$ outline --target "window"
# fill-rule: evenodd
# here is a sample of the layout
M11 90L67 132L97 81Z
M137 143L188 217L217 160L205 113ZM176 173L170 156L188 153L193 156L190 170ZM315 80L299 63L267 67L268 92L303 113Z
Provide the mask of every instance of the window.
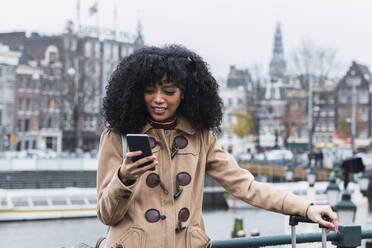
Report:
M339 93L338 99L340 103L347 103L347 99L349 94L348 93L348 92L344 90L340 90Z
M24 87L24 78L23 77L19 77L18 84L18 88L21 89Z
M232 106L233 104L233 100L230 98L228 98L228 106Z
M94 194L93 196L89 196L87 197L88 199L89 204L97 204L97 198Z
M24 149L27 149L25 150L29 149L29 142L27 139L25 142Z
M31 105L30 102L31 104L31 99L27 98L26 99L26 106L25 110L27 111L31 110Z
M30 127L30 121L31 120L27 119L25 121L24 131L27 131L25 132L29 131Z
M368 103L368 95L369 93L367 89L366 91L362 91L358 92L359 94L359 98L358 96L359 102L360 103L364 104Z
M86 42L85 47L85 56L87 57L91 57L92 51L92 44L90 42Z
M100 57L100 44L101 43L97 42L95 44L95 57Z
M30 88L32 89L36 88L36 81L34 80L32 80L30 84Z
M0 206L2 207L7 206L7 201L5 197L1 197L0 200Z
M362 138L367 138L368 134L368 128L365 129L360 132L360 133L359 137Z
M37 111L38 109L38 100L37 99L33 99L32 102L32 111Z
M14 80L15 78L15 70L13 69L14 68L8 67L7 72L7 79L10 80Z
M111 47L109 43L105 43L104 46L104 59L109 60L111 57Z
M34 206L45 206L49 205L47 199L44 197L33 197L31 200Z
M28 202L27 198L23 197L13 197L15 198L11 198L11 202L12 201L14 206L17 207L23 206L27 206L29 205Z
M23 98L19 98L18 101L18 110L21 111L23 110Z
M113 60L118 60L119 58L119 46L117 45L113 45Z
M67 201L66 201L65 197L52 197L51 202L52 200L52 205L67 205Z
M22 125L23 121L21 120L17 120L17 130L19 131L23 131Z
M122 46L120 50L121 56L122 59L123 57L127 56L128 52L127 53L127 48L124 46Z
M366 106L362 106L364 107L361 107L361 115L360 117L362 121L368 121L368 108Z
M72 196L70 200L72 205L81 205L85 204L85 200L84 200L83 196Z
M52 64L56 62L57 60L57 53L55 52L50 52L49 55L49 63Z
M32 79L28 78L26 80L26 87L24 87L28 89L31 88L31 80Z

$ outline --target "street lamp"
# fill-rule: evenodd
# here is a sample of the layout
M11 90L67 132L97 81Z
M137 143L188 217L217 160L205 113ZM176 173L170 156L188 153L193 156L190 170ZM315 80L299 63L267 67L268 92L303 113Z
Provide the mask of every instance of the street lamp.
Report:
M311 165L311 163L314 158L313 153L313 137L314 129L317 123L318 118L316 119L314 123L313 122L313 115L315 112L317 117L320 110L320 107L318 106L314 106L313 108L311 103L311 109L309 109L310 113L308 116L309 120L309 168Z
M354 142L356 130L356 87L360 85L361 83L361 79L358 75L357 77L355 70L351 70L350 75L346 80L346 83L352 87L352 111L351 130L351 148L354 155L355 153L355 146Z
M292 165L288 165L286 168L285 173L285 178L286 182L291 182L293 178L294 170Z
M310 187L313 187L315 183L317 174L316 173L316 172L315 168L311 167L310 167L307 172L307 180L309 184Z
M338 215L338 219L340 223L346 224L349 223L353 223L355 219L356 210L356 206L351 200L351 193L347 190L345 190L343 194L340 202L336 204L335 209Z
M363 173L361 177L358 179L358 183L360 190L362 193L362 194L366 196L369 191L368 190L370 186L370 180L369 176L365 173Z
M344 160L340 167L341 168L343 169L344 183L344 191L340 202L336 204L335 209L338 215L338 220L339 218L340 223L353 223L355 219L356 210L356 206L355 205L351 200L351 194L347 189L347 188L349 181L349 173L358 173L364 170L364 165L361 159L362 158L355 157L357 158L352 158Z
M338 168L337 167L335 174L336 184L339 185L340 185L343 179L343 175L340 169Z
M339 200L340 189L338 184L336 184L336 179L334 171L333 174L331 174L329 179L329 183L326 190L327 194L328 202L332 207L332 208L336 205Z
M81 122L81 107L83 107L79 105L79 72L78 72L72 67L67 70L68 75L72 77L74 79L73 102L73 113L75 138L76 138L75 144L75 148L76 150L82 146L81 131L80 132Z

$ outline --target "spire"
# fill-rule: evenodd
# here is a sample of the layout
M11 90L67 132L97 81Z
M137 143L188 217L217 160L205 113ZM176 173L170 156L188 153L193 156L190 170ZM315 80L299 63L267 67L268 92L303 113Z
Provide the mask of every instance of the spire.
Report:
M137 35L135 39L134 43L136 47L136 49L138 49L144 46L144 40L142 30L142 25L140 20L139 19L137 26Z
M282 35L280 23L278 21L276 28L274 40L273 55L272 59L270 63L270 77L275 80L284 76L286 72L286 63L284 57L284 52L283 48Z

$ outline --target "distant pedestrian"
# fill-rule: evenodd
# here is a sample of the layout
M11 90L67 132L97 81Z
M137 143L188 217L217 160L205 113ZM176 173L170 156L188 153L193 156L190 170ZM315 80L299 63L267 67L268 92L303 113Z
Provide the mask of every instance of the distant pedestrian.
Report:
M207 65L200 56L181 46L172 45L163 48L147 47L139 50L124 58L113 73L109 82L103 104L104 115L106 119L106 127L100 139L97 179L98 203L97 208L98 218L105 224L110 226L106 247L152 248L157 247L169 248L198 247L210 247L211 241L205 232L205 227L202 215L202 208L204 180L205 175L209 175L221 184L225 189L236 197L254 206L281 213L303 215L332 229L337 229L337 217L330 207L314 205L309 201L292 194L282 192L266 184L255 181L253 175L248 171L239 167L234 158L221 149L215 134L219 132L222 119L222 102L218 94L218 84L209 71ZM141 151L129 151L123 155L121 134L144 133L150 136L153 155L132 163L132 158L140 155ZM321 220L321 214L328 214L332 219L332 223ZM137 166L150 161L150 165L141 168Z

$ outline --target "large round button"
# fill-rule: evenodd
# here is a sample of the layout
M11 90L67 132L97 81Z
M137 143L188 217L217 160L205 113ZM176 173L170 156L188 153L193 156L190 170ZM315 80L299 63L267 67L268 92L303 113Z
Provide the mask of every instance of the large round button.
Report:
M157 143L155 139L151 137L149 137L149 141L151 149L153 149L156 145Z
M159 175L155 173L152 173L148 175L146 179L146 185L151 188L156 187L158 184L159 186L160 179Z
M177 174L177 178L179 185L184 186L188 185L189 184L191 180L191 176L186 172L181 172Z
M190 213L188 209L186 208L182 208L179 212L178 217L179 221L183 222L187 221L190 215Z
M145 216L146 220L151 223L153 223L159 221L161 219L163 220L167 217L163 215L161 215L159 211L155 209L150 209L146 211Z
M188 140L183 136L177 136L176 138L175 136L174 143L177 147L177 148L181 149L185 148L188 144Z

